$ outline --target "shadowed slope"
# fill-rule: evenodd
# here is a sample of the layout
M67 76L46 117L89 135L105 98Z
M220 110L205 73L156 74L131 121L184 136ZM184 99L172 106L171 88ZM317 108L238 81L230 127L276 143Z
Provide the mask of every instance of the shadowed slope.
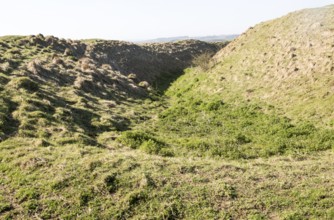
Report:
M50 36L37 35L24 37L16 36L9 36L0 38L0 90L1 94L0 137L4 139L14 135L42 138L51 142L58 142L63 143L79 141L86 143L94 143L98 135L104 132L128 130L132 122L138 123L148 118L147 112L150 107L151 99L156 91L166 85L166 81L162 82L161 79L167 79L171 81L183 73L183 69L191 65L191 59L205 52L215 53L222 45L211 44L198 41L186 41L164 44L149 44L141 46L126 42L112 41L79 41L65 40ZM146 108L139 107L141 103Z

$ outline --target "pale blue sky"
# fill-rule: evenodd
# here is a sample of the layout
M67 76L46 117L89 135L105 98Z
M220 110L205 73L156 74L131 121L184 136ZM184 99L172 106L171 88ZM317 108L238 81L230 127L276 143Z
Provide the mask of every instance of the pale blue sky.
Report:
M160 37L185 36L199 36L229 34L238 34L244 32L247 28L260 22L279 17L293 11L305 8L317 7L334 4L334 0L218 0L0 0L1 11L0 16L1 23L0 30L0 35L24 35L41 33L45 35L54 35L58 37L78 39L89 38L96 38L130 40L150 39Z

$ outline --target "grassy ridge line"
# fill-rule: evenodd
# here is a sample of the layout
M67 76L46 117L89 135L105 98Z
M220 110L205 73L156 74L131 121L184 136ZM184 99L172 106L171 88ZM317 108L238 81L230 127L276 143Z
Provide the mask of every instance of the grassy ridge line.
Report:
M0 138L5 139L12 136L33 137L40 139L42 145L54 144L81 143L100 145L105 143L105 139L113 139L119 132L130 129L131 126L145 120L150 117L149 110L160 105L155 99L159 99L155 88L160 89L167 87L170 81L183 71L176 72L188 65L192 57L205 51L217 50L222 46L196 41L186 41L164 44L156 44L141 46L125 42L94 40L90 42L65 40L50 36L36 35L38 36L9 36L0 38L0 95L6 99L0 99ZM160 77L164 77L164 83L158 84L154 81ZM162 70L167 64L170 69Z

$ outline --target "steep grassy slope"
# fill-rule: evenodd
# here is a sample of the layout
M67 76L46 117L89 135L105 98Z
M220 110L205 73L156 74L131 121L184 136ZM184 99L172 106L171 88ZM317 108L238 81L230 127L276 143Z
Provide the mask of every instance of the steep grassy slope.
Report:
M192 69L183 76L178 79L166 93L170 98L169 107L158 115L158 117L139 125L139 129L143 131L143 125L146 129L145 133L150 133L167 144L176 154L230 158L250 158L262 156L269 156L277 154L296 154L314 151L330 149L334 146L334 130L324 126L320 126L307 120L303 120L295 121L283 115L280 109L268 104L257 102L250 102L241 98L231 101L229 96L225 96L218 93L206 94L198 91L201 85L201 80L207 81L207 73L204 73L200 70ZM126 138L126 134L132 132L127 132L122 135Z
M306 10L294 13L279 19L260 24L251 29L219 52L214 58L209 66L202 60L204 68L196 68L190 69L171 86L166 93L170 100L170 107L159 115L158 120L153 120L145 125L150 132L166 143L178 154L193 154L199 156L207 156L237 158L249 158L279 154L291 154L330 149L334 146L333 115L334 92L333 88L334 64L334 43L334 6L324 8ZM134 139L128 135L127 139Z
M204 80L198 85L197 90L207 94L218 93L225 99L233 100L242 98L254 103L263 102L272 105L282 113L295 120L310 120L316 124L328 126L333 128L334 116L333 112L334 94L334 21L334 6L329 6L322 8L303 10L272 21L262 23L249 30L226 48L220 51L215 57L214 67L207 73L208 79Z

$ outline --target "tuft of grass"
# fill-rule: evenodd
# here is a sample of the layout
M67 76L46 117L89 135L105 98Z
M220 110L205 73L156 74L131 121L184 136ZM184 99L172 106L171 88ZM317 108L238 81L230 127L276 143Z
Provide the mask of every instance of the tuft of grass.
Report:
M24 89L29 92L35 92L39 89L38 84L30 79L31 78L25 77L18 77L13 79L8 83L8 87L11 89L16 89L16 90L20 89Z
M149 154L156 154L166 156L173 156L174 154L171 149L168 149L168 146L164 142L159 140L152 135L153 134L137 131L127 131L120 134L122 135L117 138L117 141L133 149L139 149Z

